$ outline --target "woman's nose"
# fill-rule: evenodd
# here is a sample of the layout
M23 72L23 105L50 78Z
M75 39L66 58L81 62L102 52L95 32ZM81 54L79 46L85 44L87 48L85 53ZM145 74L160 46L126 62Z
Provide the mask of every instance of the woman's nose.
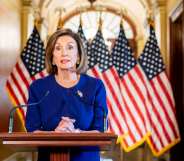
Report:
M66 49L62 49L61 52L62 57L63 56L67 55L67 53Z

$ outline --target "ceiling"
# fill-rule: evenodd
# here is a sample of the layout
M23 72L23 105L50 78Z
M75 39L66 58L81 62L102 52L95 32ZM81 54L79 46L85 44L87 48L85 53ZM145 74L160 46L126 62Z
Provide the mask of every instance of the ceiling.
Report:
M136 30L138 38L139 37L143 36L145 23L148 14L152 12L153 11L153 7L159 1L166 1L164 0L98 0L92 5L97 7L101 6L102 7L108 7L113 8L113 9L118 11L125 10L124 14L134 23ZM44 23L47 28L48 33L52 33L55 29L57 25L59 17L59 8L64 8L65 11L62 14L63 19L64 19L69 16L73 12L77 10L81 10L78 8L83 8L90 7L90 3L86 0L32 0L32 4L34 8L36 8L40 10L40 16L44 19ZM29 0L23 0L24 2L27 1L31 1Z

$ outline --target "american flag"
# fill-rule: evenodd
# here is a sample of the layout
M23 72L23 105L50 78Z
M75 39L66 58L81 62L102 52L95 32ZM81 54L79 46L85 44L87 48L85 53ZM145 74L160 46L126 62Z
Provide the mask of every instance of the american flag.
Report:
M91 53L95 55L93 56L97 59L96 60L97 65L90 69L91 76L92 75L99 78L103 81L106 88L107 94L107 102L109 110L109 126L110 130L114 132L118 135L121 136L128 132L126 131L128 130L124 119L124 115L122 102L121 95L117 82L117 80L118 76L113 67L112 60L112 59L109 53L108 48L105 43L101 30L98 30L98 31L91 45Z
M98 66L99 58L97 61L97 56L98 52L102 49L98 49L100 41L99 37L100 35L100 31L98 31L91 43L90 46L90 50L88 52L88 64L89 68L87 72L90 75L96 77L101 78L101 73Z
M88 59L88 66L89 68L93 67L96 63L95 64L95 59L91 53L89 52L91 51L90 48L91 47L88 41L85 36L81 23L80 24L78 28L78 32L77 32L81 38L83 43L84 48L87 53Z
M136 60L133 56L133 54L126 37L124 31L122 23L120 26L120 32L117 40L112 50L113 64L115 67L118 73L120 78L119 85L121 91L121 95L123 100L123 104L125 111L125 118L128 128L128 135L122 139L122 145L125 150L125 151L129 151L135 148L141 144L146 140L148 134L149 128L149 119L148 117L146 108L148 104L146 103L149 103L147 99L147 93L143 80L144 74Z
M160 155L178 142L179 142L180 138L178 127L176 119L175 103L170 83L168 79L163 61L158 44L156 38L155 32L152 26L150 26L150 34L142 54L141 55L138 60L147 77L149 81L146 82L147 89L149 93L150 100L152 104L152 108L149 108L149 113L151 124L151 134L148 139L148 143L150 146L153 152L156 156Z
M89 44L84 34L83 29L81 23L78 28L78 32L77 32L81 39L82 39L83 43L83 45L86 51L88 48Z
M10 98L14 105L18 105L25 104L27 103L28 95L28 90L29 86L32 82L32 81L42 77L46 75L45 68L45 52L44 45L36 28L36 26L35 25L33 31L28 40L27 43L14 67L7 80L6 84L6 88L10 97ZM25 118L26 108L22 109L21 107L19 110L18 108L18 113L23 123L24 123Z

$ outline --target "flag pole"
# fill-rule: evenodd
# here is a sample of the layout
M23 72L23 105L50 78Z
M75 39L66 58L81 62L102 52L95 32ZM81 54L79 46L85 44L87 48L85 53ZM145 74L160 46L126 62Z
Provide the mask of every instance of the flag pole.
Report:
M151 27L155 28L154 17L152 13L150 12L149 11L147 19L148 25L153 26Z
M80 15L79 22L80 20L79 25L83 26L82 15L81 9L80 11Z
M58 8L55 10L59 12L59 18L57 27L57 31L59 29L62 29L64 25L63 18L63 12L65 12L65 8Z
M38 8L34 9L34 25L39 32L40 32L41 28L41 23L42 25L43 18L41 17L40 10L41 9Z
M34 21L34 25L38 31L39 25L39 20L35 18Z
M98 23L99 26L98 27L101 32L102 32L102 26L103 22L102 21L102 11L100 11L99 24Z
M123 23L124 19L123 21L124 15L124 11L125 10L121 9L120 14L121 19L120 24L123 28L123 26L124 21Z

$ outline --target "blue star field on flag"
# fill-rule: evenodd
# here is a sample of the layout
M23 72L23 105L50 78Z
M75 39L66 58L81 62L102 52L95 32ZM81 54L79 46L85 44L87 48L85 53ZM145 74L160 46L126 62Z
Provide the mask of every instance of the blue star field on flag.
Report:
M132 51L129 45L129 43L125 35L122 25L120 25L120 32L118 38L112 51L112 54L113 64L115 67L120 77L121 77L127 73L130 70L137 64L136 60L133 56Z
M93 65L95 65L96 62L97 64L98 62L99 67L102 72L108 69L112 66L112 59L109 53L107 45L106 46L105 41L104 39L101 31L99 29L95 37L92 42L91 47L91 52L95 57L96 61L92 62L95 63Z
M83 45L86 50L87 50L87 49L89 45L89 44L84 34L81 23L78 28L78 32L77 32L82 40L83 41Z
M144 49L142 54L141 55L138 60L140 64L145 72L148 78L151 79L157 75L158 74L165 70L165 66L163 62L163 60L161 56L160 49L159 49L156 37L155 32L152 26L150 26L150 35Z
M31 77L38 73L42 71L45 67L45 54L44 45L36 28L35 26L33 30L33 31L28 40L26 46L23 50L21 54L21 58L28 71Z
M78 28L78 32L77 32L82 40L85 51L87 53L88 61L88 67L90 68L94 66L94 62L93 64L95 58L93 56L90 51L92 51L90 49L90 45L84 34L83 29L81 23Z

